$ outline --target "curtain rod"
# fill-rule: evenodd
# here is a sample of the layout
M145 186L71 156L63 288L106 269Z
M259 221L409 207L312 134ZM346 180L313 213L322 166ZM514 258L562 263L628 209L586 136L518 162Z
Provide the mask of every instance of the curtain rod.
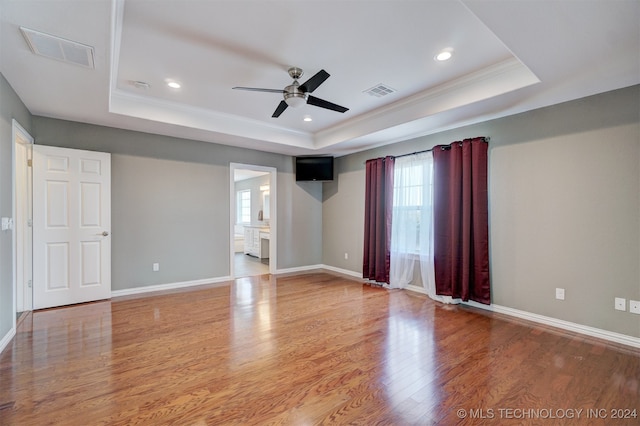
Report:
M390 156L394 158L399 158L412 155L434 151L432 150L436 147L428 149L414 152L394 156ZM474 138L470 138L468 139L473 139L482 138L483 139L485 143L489 143L490 139L490 137L478 137ZM439 145L443 151L444 150L447 149L445 145ZM457 142L452 142L450 145Z
M436 147L428 149L414 152L410 153L393 156L395 158L399 158L407 156L414 155L422 153L434 151L432 150ZM490 137L482 137L482 138L486 144L490 141ZM440 145L440 146L442 150L446 150L448 146L444 145ZM452 143L448 145L451 145L457 142L452 142ZM472 139L477 139L475 138L469 138Z

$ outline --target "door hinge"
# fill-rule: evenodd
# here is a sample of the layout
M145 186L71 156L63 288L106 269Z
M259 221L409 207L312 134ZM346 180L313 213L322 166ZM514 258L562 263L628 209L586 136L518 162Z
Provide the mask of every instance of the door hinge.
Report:
M32 167L32 159L28 159L27 161L27 165L28 167Z
M28 280L28 281L27 285L28 283L28 288L31 288L32 286L32 280Z
M32 219L28 219L27 221L27 225L28 227L32 227L33 225L33 221Z

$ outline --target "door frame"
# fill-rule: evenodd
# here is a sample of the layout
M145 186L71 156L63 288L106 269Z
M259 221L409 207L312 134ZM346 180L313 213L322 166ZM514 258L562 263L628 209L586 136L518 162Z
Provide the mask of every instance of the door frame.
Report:
M27 282L32 280L33 272L32 227L27 226L27 221L32 219L32 181L31 168L26 162L32 159L32 149L35 139L13 118L12 123L12 214L14 218L14 224L12 232L13 242L12 246L13 256L13 289L14 293L13 304L13 323L15 328L18 309L22 312L31 311L33 306L31 288ZM28 206L26 210L17 206L20 201L26 201Z
M250 170L264 172L269 174L270 195L269 193L269 225L270 229L269 250L269 274L275 274L277 270L277 169L273 167L255 165L238 163L230 163L230 179L229 202L230 206L229 229L229 246L230 278L235 280L235 270L234 259L235 255L234 242L234 228L236 216L236 200L234 176L236 170Z

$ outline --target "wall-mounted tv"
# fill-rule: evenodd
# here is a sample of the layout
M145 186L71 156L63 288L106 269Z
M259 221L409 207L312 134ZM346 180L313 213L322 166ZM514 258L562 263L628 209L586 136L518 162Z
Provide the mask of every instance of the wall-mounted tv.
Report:
M308 156L304 157L296 157L295 162L296 166L295 170L296 176L296 181L329 181L333 180L333 170L334 158L330 156Z

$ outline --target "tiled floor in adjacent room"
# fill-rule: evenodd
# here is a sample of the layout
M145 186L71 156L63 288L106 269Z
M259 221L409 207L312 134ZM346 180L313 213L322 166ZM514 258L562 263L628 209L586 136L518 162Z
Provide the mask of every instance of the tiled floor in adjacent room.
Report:
M259 259L243 253L235 253L235 265L234 263L235 268L234 272L236 277L242 277L266 274L269 274L269 259Z

